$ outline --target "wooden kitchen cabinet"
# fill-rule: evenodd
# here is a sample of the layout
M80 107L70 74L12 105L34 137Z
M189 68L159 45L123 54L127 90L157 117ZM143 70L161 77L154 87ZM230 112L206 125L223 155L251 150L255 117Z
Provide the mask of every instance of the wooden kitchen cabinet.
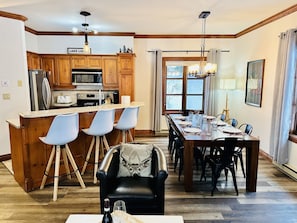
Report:
M89 55L91 56L87 56L87 63L89 68L102 68L102 56L97 56Z
M41 69L40 56L38 54L30 52L27 52L27 62L28 70L37 69Z
M134 54L126 53L121 53L119 54L118 55L118 59L119 79L119 88L120 96L125 95L129 95L131 99L131 101L134 101L134 60L135 56Z
M59 56L55 56L55 73L57 76L57 85L58 87L67 88L73 88L72 84L71 69L71 65L70 56L64 55L60 56L59 54Z
M103 79L103 83L104 89L118 89L119 87L118 75L117 62L117 56L102 56L102 67Z
M95 68L99 69L102 68L101 60L101 56L92 56L94 55L82 56L77 55L75 56L71 56L71 68Z
M56 74L55 76L55 56L49 55L45 55L41 56L41 68L47 72L50 85L52 88L58 85L58 79Z

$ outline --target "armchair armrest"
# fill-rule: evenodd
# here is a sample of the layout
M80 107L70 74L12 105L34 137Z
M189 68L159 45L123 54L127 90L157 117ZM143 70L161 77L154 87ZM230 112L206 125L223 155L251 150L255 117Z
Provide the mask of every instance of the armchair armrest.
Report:
M119 152L118 150L119 146L115 146L115 147L110 148L106 154L98 170L96 175L97 177L97 179L102 180L106 179L107 177L111 178L112 177L116 177L119 169Z

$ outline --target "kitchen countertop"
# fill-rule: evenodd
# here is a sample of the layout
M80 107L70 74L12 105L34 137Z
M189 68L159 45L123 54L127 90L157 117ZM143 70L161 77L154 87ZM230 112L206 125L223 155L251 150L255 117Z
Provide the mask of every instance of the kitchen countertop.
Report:
M140 106L144 106L144 102L132 102L129 104L105 104L97 106L79 107L74 107L55 109L45 110L35 111L31 111L23 112L19 113L20 117L27 118L36 118L54 116L63 114L74 113L94 112L95 111L105 109L122 109L128 107ZM20 128L20 120L17 118L13 119L8 119L7 122L17 128Z

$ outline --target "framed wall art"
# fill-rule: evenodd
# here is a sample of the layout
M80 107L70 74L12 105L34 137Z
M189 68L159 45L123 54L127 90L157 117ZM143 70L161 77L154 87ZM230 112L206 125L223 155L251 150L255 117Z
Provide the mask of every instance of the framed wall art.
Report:
M262 60L257 60L248 62L247 65L246 87L245 96L245 103L252 106L261 107L262 99L263 83L264 75L265 59L260 59Z

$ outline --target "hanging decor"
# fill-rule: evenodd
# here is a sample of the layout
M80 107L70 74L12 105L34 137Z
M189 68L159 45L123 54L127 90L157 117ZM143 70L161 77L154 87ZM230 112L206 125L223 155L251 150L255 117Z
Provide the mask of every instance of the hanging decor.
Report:
M206 22L206 18L210 15L210 11L202 11L199 16L200 19L202 19L202 33L203 35L201 41L201 47L200 51L201 53L200 57L201 57L200 61L196 64L195 64L188 66L188 73L190 76L194 76L198 78L207 77L205 76L215 75L215 74L217 71L217 64L211 63L207 63L209 62L205 61L205 52L206 54L205 45L205 38L206 30L205 32Z

